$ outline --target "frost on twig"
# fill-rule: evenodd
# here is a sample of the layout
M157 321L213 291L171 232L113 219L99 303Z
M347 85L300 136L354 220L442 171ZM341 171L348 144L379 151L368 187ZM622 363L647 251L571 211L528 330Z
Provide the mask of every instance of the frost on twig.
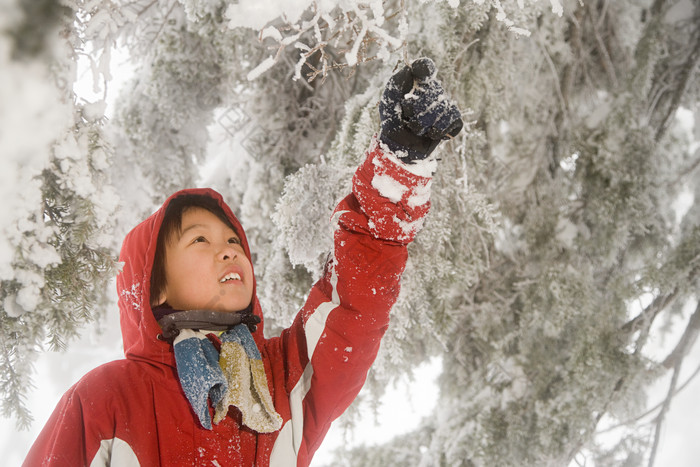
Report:
M344 2L337 5L333 2L313 3L303 12L271 8L263 15L258 13L251 22L250 16L255 11L251 3L243 1L229 6L226 12L229 28L248 27L259 30L259 40L273 42L270 48L274 53L254 68L248 75L249 80L255 79L274 65L287 47L291 46L299 50L299 57L295 66L294 79L305 78L309 83L320 75L325 79L330 71L356 67L358 64L376 59L386 60L405 46L406 24L404 1L398 3L393 11L386 11L381 0ZM277 12L282 19L274 25L264 26L276 18Z
M284 50L290 46L299 50L299 57L294 68L294 79L305 78L309 83L321 75L324 80L331 70L354 69L361 63L377 59L386 61L398 52L406 53L408 27L407 18L407 4L406 0L388 1L377 0L327 1L302 1L290 3L266 3L265 8L260 8L256 0L242 0L227 7L225 14L229 28L249 28L259 31L258 40L272 42L269 48L274 52L246 75L249 80L254 80L274 66L279 60ZM530 31L517 25L519 21L512 19L511 13L529 11L525 4L536 4L542 0L488 0L487 5L495 14L495 19L516 35L530 36ZM563 10L560 0L550 0L552 13L562 16ZM460 6L460 0L447 0L448 6L454 10ZM442 0L424 0L420 3L434 3L435 9ZM484 4L487 0L472 0L476 5Z

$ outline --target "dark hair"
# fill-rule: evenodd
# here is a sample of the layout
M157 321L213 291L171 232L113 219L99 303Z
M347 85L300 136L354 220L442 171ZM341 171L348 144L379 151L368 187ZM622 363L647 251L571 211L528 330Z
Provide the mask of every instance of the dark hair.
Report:
M182 227L182 216L188 209L197 208L205 209L215 215L227 226L232 229L240 238L238 230L233 226L223 209L214 198L205 195L191 194L186 194L175 197L166 207L163 220L158 234L155 254L150 281L150 306L156 305L154 301L159 298L166 285L165 262L166 246L174 234L180 232Z

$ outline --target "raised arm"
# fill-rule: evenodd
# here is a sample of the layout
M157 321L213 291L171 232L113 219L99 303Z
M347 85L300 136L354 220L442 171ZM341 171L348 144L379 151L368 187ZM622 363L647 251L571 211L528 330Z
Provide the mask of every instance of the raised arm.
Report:
M307 465L333 421L347 408L360 391L389 323L389 313L399 294L400 278L406 263L407 247L421 227L430 206L431 175L437 163L429 157L438 142L448 135L454 136L462 128L459 112L454 104L445 98L441 85L435 78L435 66L429 59L421 59L393 76L386 87L380 108L382 119L382 134L373 140L364 160L354 175L351 194L338 204L332 219L335 225L334 249L321 279L314 285L304 306L292 325L274 344L283 355L290 413L273 448L270 465L290 465L290 459L297 459L297 465Z

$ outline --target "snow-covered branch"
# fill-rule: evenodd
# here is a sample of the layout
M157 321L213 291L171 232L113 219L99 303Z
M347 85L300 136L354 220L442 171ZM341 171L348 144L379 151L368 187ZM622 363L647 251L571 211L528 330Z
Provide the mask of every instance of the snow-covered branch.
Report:
M290 45L299 50L299 57L295 66L294 79L302 78L304 66L309 67L303 77L310 81L321 75L324 79L329 71L355 67L360 63L378 58L385 60L401 49L405 42L406 25L405 20L405 8L402 2L394 7L398 10L387 15L380 0L367 1L335 2L309 2L308 10L290 10L283 4L275 5L280 8L281 24L267 25L275 19L276 8L272 5L265 9L265 15L258 15L257 20L249 21L255 3L245 1L230 5L226 11L229 28L248 27L260 30L259 38L262 42L268 39L274 43L276 52L253 69L248 75L248 79L253 80L272 67L279 59L281 52Z
M248 75L248 80L254 80L274 66L279 60L282 50L291 45L299 50L299 57L294 68L294 79L304 78L311 81L320 75L325 79L330 71L356 67L363 62L379 59L386 62L393 58L404 59L408 28L406 9L412 7L411 0L389 1L375 0L327 1L267 2L262 9L256 0L242 0L228 5L225 13L229 28L249 28L259 31L259 40L272 42L275 53L258 64ZM511 18L511 12L529 11L539 0L514 0L488 0L488 7L496 11L496 19L516 34L528 36L530 32ZM560 0L550 0L552 12L560 16L564 13ZM448 0L449 7L455 9L459 7L459 0ZM428 0L420 3L433 3L437 9L442 0ZM486 0L471 0L476 4L483 5ZM304 74L304 65L309 69Z
M19 24L39 24L46 35L32 53L9 55L8 35L0 34L0 67L2 74L0 119L4 132L2 141L3 163L0 195L4 199L3 220L0 230L0 298L3 348L0 354L0 384L3 414L17 416L19 423L27 423L29 415L23 402L30 386L31 362L43 345L60 348L77 333L80 325L94 319L93 312L103 301L106 281L112 276L114 263L109 248L111 241L105 234L118 200L106 176L111 150L102 133L104 103L76 103L72 88L76 78L77 57L89 39L95 42L94 71L105 82L110 79L109 67L110 53L117 27L112 27L106 2L61 2L61 6L38 11L13 5L20 13ZM37 32L32 28L21 28L15 40L37 39Z

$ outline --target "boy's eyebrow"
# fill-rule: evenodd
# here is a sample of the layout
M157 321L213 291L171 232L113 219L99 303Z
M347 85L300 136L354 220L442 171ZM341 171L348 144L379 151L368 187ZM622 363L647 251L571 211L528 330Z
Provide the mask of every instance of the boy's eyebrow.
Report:
M207 228L207 226L203 224L192 224L181 231L179 237L181 238L189 231L198 228Z
M181 231L179 236L180 240L189 230L197 229L195 228L201 228L208 229L208 226L204 224L192 224ZM236 231L232 229L235 236L237 238L240 240L240 237Z

